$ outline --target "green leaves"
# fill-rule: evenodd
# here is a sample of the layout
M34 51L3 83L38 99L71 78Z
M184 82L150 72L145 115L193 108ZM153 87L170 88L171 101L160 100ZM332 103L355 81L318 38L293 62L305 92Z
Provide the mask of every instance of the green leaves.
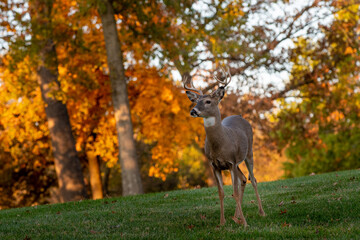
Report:
M301 38L296 39L296 46L291 55L291 59L293 63L291 80L289 84L296 85L302 82L308 82L297 90L296 101L285 101L281 103L281 110L277 116L280 120L277 124L276 130L274 135L281 147L286 149L287 156L291 159L285 166L287 177L306 175L312 172L319 173L360 167L360 162L355 160L360 158L360 149L353 148L360 143L359 129L360 121L360 113L357 104L360 94L354 89L359 89L357 76L360 72L360 55L351 49L360 47L360 42L355 33L358 26L359 8L354 11L339 3L339 11L330 27L322 27L325 36L317 40Z

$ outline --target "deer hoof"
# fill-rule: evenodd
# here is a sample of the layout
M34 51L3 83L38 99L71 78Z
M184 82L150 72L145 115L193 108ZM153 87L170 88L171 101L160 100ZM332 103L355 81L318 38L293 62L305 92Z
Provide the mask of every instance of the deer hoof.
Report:
M234 216L233 218L232 216L233 221L238 224L242 224L242 223L238 218Z
M248 227L248 225L245 219L243 220L245 221L243 221L239 219L234 216L233 218L232 216L233 221L238 224L240 225L244 225L244 227Z
M226 220L224 219L220 221L220 226L224 226L226 222Z
M260 210L259 213L260 216L266 216L265 212L262 210Z

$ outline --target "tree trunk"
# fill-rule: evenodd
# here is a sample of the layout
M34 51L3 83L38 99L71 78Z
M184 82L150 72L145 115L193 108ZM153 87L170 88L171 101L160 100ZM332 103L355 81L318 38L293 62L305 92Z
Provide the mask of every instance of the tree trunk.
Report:
M99 164L97 156L93 150L89 149L86 152L87 157L89 164L90 183L92 192L92 198L95 199L102 199L103 197L103 191Z
M103 5L99 7L98 11L101 17L106 48L108 65L110 73L110 78L112 89L112 99L115 113L116 127L118 136L119 150L119 159L121 167L123 195L134 195L143 193L140 171L136 153L135 144L133 137L133 129L131 119L126 80L123 63L123 58L115 20L113 7L108 0L102 0Z
M36 54L39 58L37 71L38 79L40 86L42 97L45 103L45 110L49 127L56 172L57 173L61 202L74 201L82 199L87 197L81 166L75 147L75 141L73 136L68 113L66 106L62 101L58 100L52 95L60 90L60 85L57 76L57 58L54 44L51 38L52 29L51 28L51 17L52 1L46 1L36 0L29 3L32 21L32 41L33 47L36 51Z
M103 191L105 196L108 196L109 194L109 183L111 171L111 168L109 168L105 165L104 175L103 180Z

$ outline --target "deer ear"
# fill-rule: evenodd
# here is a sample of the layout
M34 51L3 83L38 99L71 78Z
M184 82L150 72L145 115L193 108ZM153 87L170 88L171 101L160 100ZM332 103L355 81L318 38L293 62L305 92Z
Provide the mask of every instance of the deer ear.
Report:
M190 101L195 102L197 102L195 101L199 98L199 94L193 93L195 92L187 91L186 92L187 95L190 100Z
M224 87L219 87L217 90L212 93L211 92L211 97L215 98L219 101L217 102L220 102L224 96L225 92L225 91Z

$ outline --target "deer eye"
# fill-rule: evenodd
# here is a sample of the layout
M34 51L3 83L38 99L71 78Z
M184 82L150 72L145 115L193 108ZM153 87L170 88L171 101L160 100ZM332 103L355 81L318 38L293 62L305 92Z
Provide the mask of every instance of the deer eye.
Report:
M205 104L206 103L207 104L211 104L211 101L210 100L206 100Z

